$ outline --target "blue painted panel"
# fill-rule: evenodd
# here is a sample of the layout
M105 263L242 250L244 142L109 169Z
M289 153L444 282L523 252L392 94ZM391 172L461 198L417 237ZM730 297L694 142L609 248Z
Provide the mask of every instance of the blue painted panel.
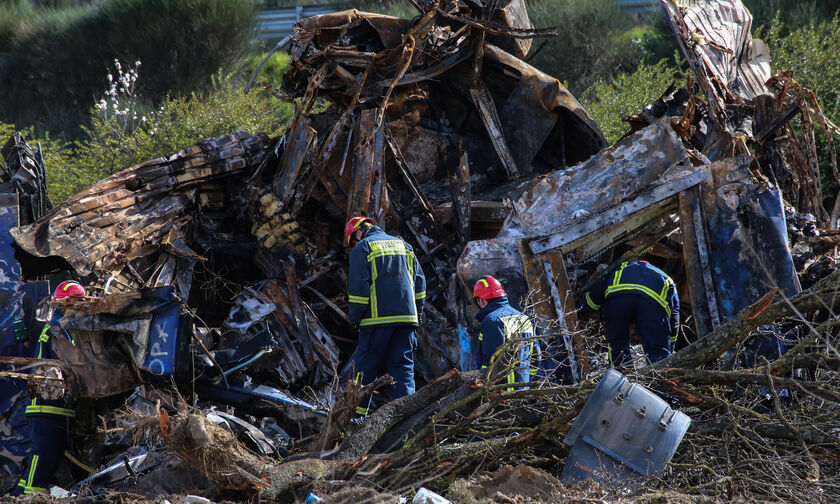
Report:
M31 347L27 345L26 330L15 332L15 321L22 320L21 300L23 296L20 279L20 265L15 258L10 230L18 225L18 210L17 199L15 194L0 194L0 355L21 356L29 356ZM21 404L26 395L26 381L0 378L0 435L0 471L12 474L19 474L22 458L28 454L28 443L23 428L25 421L16 412Z
M719 199L714 208L706 207L710 254L710 261L722 321L728 320L776 286L787 296L794 295L801 290L789 248L784 213L780 193L776 190L756 190L752 186L746 193L740 196L737 207L733 209Z
M160 376L172 376L175 372L179 345L180 321L180 306L176 301L175 286L167 286L156 290L152 296L165 303L164 305L154 311L150 327L150 332L146 350L146 354L142 369L152 374Z

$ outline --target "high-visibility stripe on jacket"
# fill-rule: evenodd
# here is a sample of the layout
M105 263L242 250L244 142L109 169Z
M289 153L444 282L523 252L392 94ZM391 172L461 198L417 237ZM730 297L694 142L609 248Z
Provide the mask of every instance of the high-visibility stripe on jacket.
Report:
M512 338L529 338L534 336L534 328L530 319L509 304L506 297L489 299L488 305L477 313L476 318L481 324L481 331L478 338L478 367L482 369L489 367L494 363L494 356L499 348L507 341ZM529 382L531 373L531 356L533 343L529 342L520 346L516 351L515 364L505 377L508 383L522 382Z
M68 401L63 399L53 400L45 400L35 396L26 407L25 412L26 416L35 415L52 415L68 417L75 417L75 410L68 407ZM35 357L41 359L56 359L57 357L52 348L50 333L52 326L46 323L38 339L38 345L36 350Z
M425 277L412 247L399 238L388 235L378 227L372 227L354 247L350 254L349 297L349 320L361 326L418 325L419 315L422 311L426 294Z
M671 338L675 341L677 333L676 329L679 323L679 300L674 282L665 272L645 261L623 262L620 267L610 275L605 275L588 290L585 295L580 307L584 310L599 310L607 298L614 296L630 294L639 296L653 301L663 309L671 324L672 329Z

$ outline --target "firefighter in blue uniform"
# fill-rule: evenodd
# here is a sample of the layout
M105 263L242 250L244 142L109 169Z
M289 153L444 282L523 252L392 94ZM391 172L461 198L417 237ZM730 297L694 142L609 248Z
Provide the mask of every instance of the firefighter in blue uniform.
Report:
M35 396L25 410L30 431L31 453L26 470L14 491L13 495L29 494L47 492L56 471L65 455L66 438L70 419L76 416L69 398L65 397L56 399L45 399ZM52 347L52 337L65 337L71 340L70 335L57 326L62 314L56 309L51 314L50 321L44 328L38 340L35 358L58 359ZM77 281L64 281L57 287L52 297L53 301L72 296L86 296L86 291Z
M486 276L477 281L473 290L473 297L480 309L475 318L481 323L481 331L478 338L478 368L483 369L493 366L502 355L496 351L507 341L513 338L530 338L534 336L534 328L529 318L511 306L500 282L492 276ZM526 340L521 344L517 344L512 350L515 360L506 374L506 383L529 383L532 372L530 363L534 342Z
M673 280L665 272L645 261L637 260L623 263L617 270L599 279L586 293L578 306L583 312L600 310L603 305L603 318L606 329L606 336L611 367L623 368L631 363L629 325L634 322L645 353L652 363L669 356L673 351L679 325L679 300Z
M360 327L358 345L354 358L356 378L366 385L382 374L389 374L396 382L391 388L390 400L414 393L414 371L415 329L421 322L426 293L425 276L411 246L399 238L388 235L368 217L355 216L345 226L345 245L351 245L349 281L349 320ZM356 411L357 415L364 416L370 412L370 398L364 398Z

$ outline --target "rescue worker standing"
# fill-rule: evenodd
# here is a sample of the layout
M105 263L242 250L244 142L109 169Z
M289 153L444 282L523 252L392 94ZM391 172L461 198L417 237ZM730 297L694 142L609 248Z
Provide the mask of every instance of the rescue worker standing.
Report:
M582 312L597 311L603 306L603 318L606 329L606 336L611 367L624 367L631 363L629 325L635 322L637 334L641 337L644 352L652 363L669 356L673 351L679 325L679 300L673 280L665 272L645 261L637 260L623 263L618 269L600 279L586 293L578 305Z
M391 400L414 393L414 352L416 345L415 330L422 320L423 306L426 295L425 277L412 248L400 238L388 235L368 217L356 216L349 220L345 227L345 245L351 245L349 279L349 320L360 327L357 349L354 358L356 377L363 385L371 382L378 376L388 373L395 381L390 393ZM364 398L355 412L362 417L370 413L370 398Z
M68 397L54 397L44 398L35 396L25 410L30 432L31 453L26 471L13 492L14 495L48 492L48 487L64 457L69 420L76 415ZM60 310L53 310L49 322L41 332L34 357L41 359L58 359L52 347L52 338L56 337L57 331L63 331L58 337L66 337L72 341L69 335L57 325L62 315ZM72 296L85 296L86 292L82 285L74 281L64 281L57 287L52 297L52 302ZM56 376L48 371L46 376ZM56 394L61 396L61 390Z
M496 352L504 343L512 338L528 338L534 336L534 328L529 318L511 306L500 282L492 276L485 276L476 283L473 290L473 297L480 310L476 316L481 325L481 331L478 338L478 368L485 369L496 363L497 357ZM507 384L530 382L531 368L530 364L533 341L516 346L514 362L506 377Z

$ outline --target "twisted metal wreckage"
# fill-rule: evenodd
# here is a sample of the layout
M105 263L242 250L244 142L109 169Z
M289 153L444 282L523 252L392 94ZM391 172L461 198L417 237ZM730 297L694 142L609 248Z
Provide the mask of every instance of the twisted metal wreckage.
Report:
M284 44L292 59L281 90L264 85L271 94L294 102L297 110L286 133L278 139L239 131L127 169L92 186L50 210L40 153L16 134L2 151L6 164L0 210L15 243L2 242L5 355L24 356L37 326L34 306L50 292L45 279L82 278L92 296L61 301L61 326L73 334L75 345L56 337L65 392L87 402L90 419L123 402L160 420L160 430L176 455L227 488L258 489L270 498L313 479L350 479L378 473L394 488L406 479L393 471L435 438L456 437L495 402L472 391L493 385L472 369L470 285L487 273L502 279L514 304L528 306L541 325L556 381L590 390L593 360L574 310L574 295L606 267L647 251L675 279L692 325L685 328L693 344L671 358L688 369L710 361L744 340L722 330L741 320L742 310L776 295L795 296L837 266L826 253L836 247L840 199L829 214L823 208L813 120L826 129L833 160L832 134L840 131L821 115L816 99L785 71L771 77L767 47L750 37L751 17L739 0L662 5L694 75L629 119L630 133L610 147L587 112L560 82L523 62L534 38L556 35L554 30L532 28L523 0L513 0L504 9L480 2L413 2L420 15L408 20L350 10L301 20ZM336 397L334 388L354 348L353 329L345 313L347 273L340 232L347 217L362 213L400 234L416 248L429 282L425 325L418 330L417 376L427 386L409 399L385 405L329 455L318 451L336 445L360 391L352 386ZM291 446L316 452L268 469L264 458L224 443L231 453L206 451L191 436L200 430L213 440L225 437L202 419L155 410L154 400L177 406L164 390L172 385L199 404L234 408L240 417L214 410L203 416L248 439L255 453L287 455ZM126 477L167 461L162 449L134 453L126 436L88 437L84 455L108 468L87 483L118 487ZM6 379L2 404L4 437L0 453L12 473L26 452L20 431L26 382ZM537 428L524 438L501 436L489 443L501 453L557 436L574 414L575 402L550 425L532 416L518 421ZM428 418L461 411L461 423L430 426ZM32 386L50 386L50 379L20 375L21 368L4 374L29 379ZM436 453L435 471L464 446ZM32 366L26 357L2 357L1 362ZM789 121L799 116L805 139L799 139ZM695 357L711 341L716 342L711 357ZM415 475L431 474L432 467L416 467ZM314 112L317 100L326 100L326 110Z

